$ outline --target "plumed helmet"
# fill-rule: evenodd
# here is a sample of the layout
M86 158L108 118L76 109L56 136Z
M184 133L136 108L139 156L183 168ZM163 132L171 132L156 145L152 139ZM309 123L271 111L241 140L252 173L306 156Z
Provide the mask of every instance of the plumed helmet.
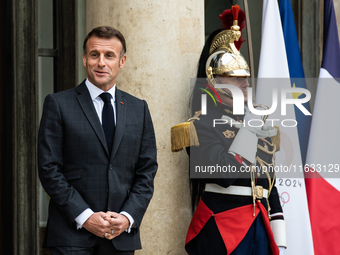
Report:
M246 77L250 76L249 66L239 50L244 40L241 36L241 32L245 25L245 15L243 11L239 9L239 5L234 5L230 11L230 9L224 11L219 17L222 21L224 29L213 38L209 51L209 56L206 62L206 73L209 82L213 87L216 83L214 75L233 76L241 76ZM224 94L224 92L220 91Z

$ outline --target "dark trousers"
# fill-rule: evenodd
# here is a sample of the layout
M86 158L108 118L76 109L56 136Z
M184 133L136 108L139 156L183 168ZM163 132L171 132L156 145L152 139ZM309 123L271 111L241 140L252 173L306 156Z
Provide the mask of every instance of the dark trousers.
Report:
M269 255L270 253L270 248L267 234L261 214L255 219L255 220L251 227L244 238L234 251L230 254L233 255L247 255L245 254L254 255Z
M187 244L186 249L187 253L191 255L226 255L227 253L225 245L215 222L214 217L211 217L207 223L203 228L199 234L191 241ZM270 255L270 248L267 234L261 214L259 214L251 226L244 238L236 248L230 255Z
M51 247L49 248L51 253L51 255L133 255L135 251L120 251L116 250L112 243L112 241L107 239L100 239L96 244L94 247Z

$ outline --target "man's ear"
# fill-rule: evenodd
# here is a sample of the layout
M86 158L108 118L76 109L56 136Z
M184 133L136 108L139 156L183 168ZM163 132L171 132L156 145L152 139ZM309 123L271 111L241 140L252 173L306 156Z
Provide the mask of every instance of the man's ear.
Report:
M127 57L125 53L124 55L120 60L120 65L119 66L121 70L124 66L126 62L126 57Z
M84 52L83 55L83 59L82 57L84 67L86 67L86 56Z

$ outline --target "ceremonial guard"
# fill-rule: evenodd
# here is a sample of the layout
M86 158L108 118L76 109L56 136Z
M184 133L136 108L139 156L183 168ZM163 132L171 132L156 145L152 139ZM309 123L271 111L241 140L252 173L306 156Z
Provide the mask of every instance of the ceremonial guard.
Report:
M177 151L186 147L190 155L190 170L193 207L195 211L186 237L185 248L188 254L213 255L227 254L236 255L256 255L283 254L286 244L286 227L275 182L275 171L272 171L275 163L275 153L279 148L279 130L265 123L265 117L259 120L263 125L257 128L252 127L247 124L250 119L254 119L255 115L250 113L246 108L245 115L233 113L233 101L236 95L226 88L218 88L220 84L232 85L241 90L245 104L251 95L247 95L248 81L250 71L247 63L239 51L242 43L241 31L245 22L245 13L237 6L233 6L231 10L224 11L220 17L224 28L213 32L207 40L200 58L198 72L191 102L193 117L187 122L172 127L172 150ZM205 107L202 103L202 94L208 94ZM207 110L201 112L202 104ZM201 82L200 78L204 78L205 83ZM220 119L220 125L215 121Z

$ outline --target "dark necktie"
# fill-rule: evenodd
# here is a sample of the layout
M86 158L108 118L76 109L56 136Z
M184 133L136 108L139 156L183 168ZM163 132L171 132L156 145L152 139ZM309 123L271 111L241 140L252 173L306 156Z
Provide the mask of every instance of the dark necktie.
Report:
M105 135L109 153L111 153L112 146L115 129L114 120L114 114L113 107L111 103L111 99L112 97L110 93L105 92L100 95L99 95L104 102L104 106L102 112L102 125Z

